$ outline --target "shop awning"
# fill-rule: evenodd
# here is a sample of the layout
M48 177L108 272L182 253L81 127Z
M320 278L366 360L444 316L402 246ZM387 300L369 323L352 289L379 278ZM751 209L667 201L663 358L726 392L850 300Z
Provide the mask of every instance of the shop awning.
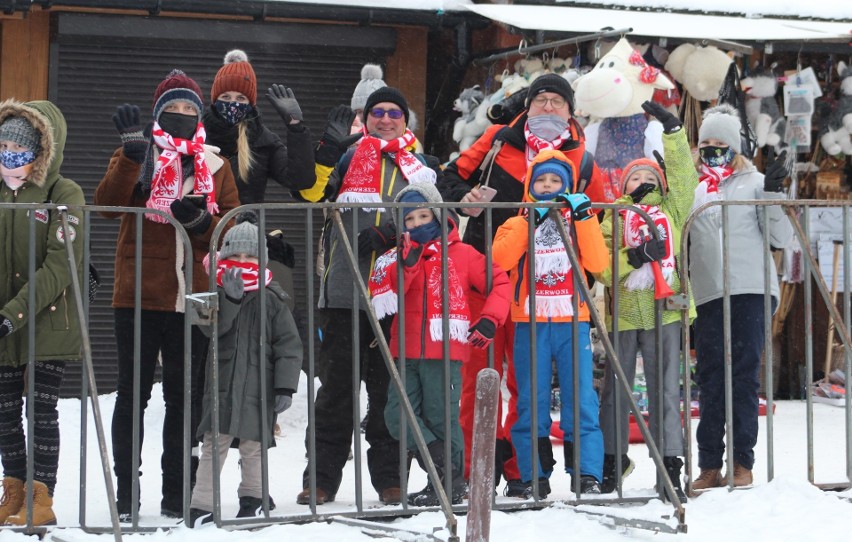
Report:
M836 40L852 38L852 23L812 21L792 19L734 17L711 15L674 13L658 11L634 11L551 6L475 4L466 6L469 10L495 21L526 30L581 33L594 33L605 27L633 29L632 35L700 40L767 41L812 40Z

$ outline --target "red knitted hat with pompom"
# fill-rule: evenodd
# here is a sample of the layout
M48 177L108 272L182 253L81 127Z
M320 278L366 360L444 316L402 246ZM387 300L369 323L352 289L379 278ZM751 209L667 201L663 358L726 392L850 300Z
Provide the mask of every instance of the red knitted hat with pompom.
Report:
M257 91L256 75L245 52L241 50L236 49L227 53L224 59L224 64L216 74L211 91L211 103L216 101L219 95L225 92L235 91L245 95L253 107L256 103Z

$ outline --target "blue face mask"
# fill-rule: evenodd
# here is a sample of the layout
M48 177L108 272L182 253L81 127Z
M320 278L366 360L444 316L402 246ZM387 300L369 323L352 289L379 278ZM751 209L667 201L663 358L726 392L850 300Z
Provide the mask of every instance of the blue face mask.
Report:
M718 167L730 164L736 154L731 147L726 147L706 146L699 149L699 154L703 163L710 167Z
M6 169L15 169L31 163L35 160L36 156L32 151L15 152L8 150L0 151L0 162Z
M248 114L253 110L252 105L248 103L229 102L218 100L213 104L218 115L230 126L234 126L246 118Z
M408 230L411 239L420 244L426 243L440 237L441 233L441 227L437 219L429 223L418 226L412 229Z

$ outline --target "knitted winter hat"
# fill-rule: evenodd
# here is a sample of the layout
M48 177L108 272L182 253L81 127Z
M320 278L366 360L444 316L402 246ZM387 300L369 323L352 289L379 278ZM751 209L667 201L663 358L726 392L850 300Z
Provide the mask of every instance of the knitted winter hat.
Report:
M167 106L172 103L181 100L191 102L195 107L199 116L200 116L203 110L203 101L201 98L202 93L200 88L196 82L179 69L174 69L169 74L157 87L154 94L153 118L158 119Z
M443 200L437 188L432 183L415 183L407 186L398 193L395 198L395 202L402 202L419 203L423 202L436 203L442 203ZM442 209L429 207L435 216L436 220L441 221ZM403 207L403 217L415 209L413 208Z
M573 176L569 164L561 160L555 159L550 159L545 161L535 164L531 174L529 187L530 197L535 201L540 201L544 199L550 199L560 193L571 193L573 189L572 182ZM562 180L562 188L551 196L547 197L543 197L533 191L534 180L545 173L551 173L556 175Z
M384 102L394 103L399 106L403 112L406 125L408 125L410 113L406 99L398 89L391 87L382 87L370 94L364 105L363 120L366 124L368 113L374 105Z
M216 74L211 91L211 102L215 102L221 93L232 91L239 92L247 97L251 105L256 105L257 89L256 76L245 52L237 48L228 52L224 58L224 64Z
M640 158L631 162L624 168L621 179L621 191L624 193L627 181L631 176L638 171L644 170L651 171L657 178L663 194L667 193L667 181L663 172L659 165L656 161L646 158Z
M366 64L362 67L361 74L361 80L356 86L351 99L350 107L354 110L363 110L370 94L379 89L387 86L385 82L382 80L383 74L382 68L378 65L374 64Z
M256 225L257 218L254 212L244 212L237 216L236 225L229 229L224 238L218 257L220 261L236 254L245 254L259 258L258 243L258 229ZM263 249L265 253L267 249L264 242Z
M741 154L741 123L737 110L729 104L723 104L707 109L703 115L703 120L699 129L699 143L712 139L716 139L722 141L738 154Z
M561 76L557 74L546 74L538 77L530 84L526 100L526 106L528 109L532 100L539 94L546 92L550 92L558 94L567 101L570 113L573 115L574 109L574 94L569 82Z
M0 140L6 140L11 141L23 147L37 155L41 149L40 144L41 137L29 121L22 117L13 117L8 118L0 127Z

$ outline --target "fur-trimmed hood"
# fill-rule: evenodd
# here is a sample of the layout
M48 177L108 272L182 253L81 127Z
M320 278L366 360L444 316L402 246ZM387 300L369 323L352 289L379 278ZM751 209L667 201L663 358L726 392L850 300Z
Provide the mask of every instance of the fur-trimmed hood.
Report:
M11 99L0 102L0 124L12 117L21 117L27 120L40 135L41 150L32 164L32 169L28 181L42 188L47 188L58 180L60 167L63 160L67 131L67 126L64 117L58 108L52 103L48 101L35 101L24 103Z

